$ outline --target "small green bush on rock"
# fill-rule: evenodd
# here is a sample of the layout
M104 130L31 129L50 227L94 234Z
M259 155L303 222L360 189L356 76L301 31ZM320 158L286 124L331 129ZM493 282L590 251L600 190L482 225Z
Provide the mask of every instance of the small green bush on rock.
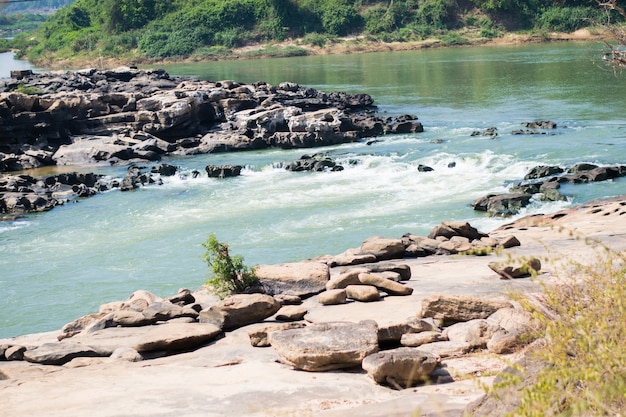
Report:
M243 292L258 282L253 270L243 264L244 258L240 255L230 255L228 244L219 242L213 233L208 240L201 245L206 249L203 257L212 272L212 276L206 281L206 285L216 294L223 298L229 295Z

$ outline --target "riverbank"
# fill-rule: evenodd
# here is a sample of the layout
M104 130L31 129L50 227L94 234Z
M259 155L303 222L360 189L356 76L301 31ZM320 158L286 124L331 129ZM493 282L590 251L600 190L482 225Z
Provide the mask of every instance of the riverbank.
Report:
M467 405L483 397L482 384L491 384L495 376L510 363L524 356L524 348L500 356L482 348L469 355L450 355L441 358L440 383L398 390L377 384L358 366L347 371L313 372L298 371L284 362L273 347L252 347L249 332L279 323L280 311L260 324L252 324L226 332L222 338L188 352L152 359L124 355L113 358L77 358L61 366L36 364L23 361L0 362L0 391L4 399L3 410L9 414L60 416L72 415L115 416L126 413L136 416L161 415L209 416L238 415L265 416L299 415L312 416L337 416L349 413L355 416L408 416L419 410L420 415L439 415L460 416ZM566 261L593 262L596 252L590 244L577 236L594 239L616 251L626 250L626 223L622 221L626 212L626 196L586 204L552 214L527 217L493 231L489 238L497 239L515 237L521 244L487 256L443 255L391 260L392 265L409 265L411 278L402 283L413 292L405 296L387 296L376 302L352 302L336 305L321 305L314 296L300 304L307 311L303 321L310 326L331 321L356 322L370 318L380 327L390 328L392 323L406 323L407 318L420 316L426 299L434 294L479 297L483 299L504 299L512 291L530 294L539 293L541 283L549 284L567 276ZM491 262L506 261L510 258L535 257L543 259L538 278L503 279L488 266ZM1 340L0 345L36 346L45 342L56 342L59 331ZM344 267L332 267L331 279L339 277ZM134 335L141 333L140 328L129 328ZM201 303L216 303L205 297ZM105 330L92 329L102 336ZM165 326L176 326L178 319ZM125 343L119 336L116 343Z
M522 44L557 42L604 42L613 40L614 36L603 27L582 29L572 33L553 32L541 33L505 33L498 37L490 38L481 37L477 30L459 31L456 42L447 42L435 37L417 41L395 42L385 42L364 36L336 38L325 42L323 47L305 43L304 39L290 39L280 43L262 44L254 44L222 51L209 56L167 59L154 59L136 56L133 52L121 57L104 57L100 55L91 57L74 57L70 59L44 59L34 62L36 66L50 70L89 68L113 68L125 65L135 65L143 67L157 67L161 65L177 63L206 62L229 60L249 60L278 57L310 55L344 55L348 54L405 51L445 47L498 46Z

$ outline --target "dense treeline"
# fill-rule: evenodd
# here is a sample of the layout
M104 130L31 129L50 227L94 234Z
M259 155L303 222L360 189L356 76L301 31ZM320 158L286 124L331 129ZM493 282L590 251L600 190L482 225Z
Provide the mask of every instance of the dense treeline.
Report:
M290 38L301 38L304 43L321 46L339 36L364 35L374 40L389 41L406 41L437 37L448 43L463 43L463 31L472 31L485 38L497 37L504 31L517 30L554 31L571 32L589 25L594 21L607 22L606 14L594 1L584 0L295 0L173 0L169 1L147 0L78 0L60 10L38 29L35 37L18 37L16 46L28 51L28 58L36 62L47 56L66 57L82 54L86 56L118 56L132 51L137 56L158 58L198 56L204 58L225 52L232 48L256 42L268 43L277 42Z

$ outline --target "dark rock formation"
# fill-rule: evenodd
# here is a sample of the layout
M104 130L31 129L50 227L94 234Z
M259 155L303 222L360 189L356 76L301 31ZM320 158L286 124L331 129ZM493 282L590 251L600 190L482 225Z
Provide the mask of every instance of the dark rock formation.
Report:
M186 154L265 148L273 146L288 148L323 146L347 142L388 133L420 132L424 129L415 116L406 115L384 120L376 115L372 98L366 94L326 93L292 83L284 83L274 86L262 82L246 85L231 81L211 82L182 77L174 77L162 70L147 71L124 67L112 70L89 69L75 72L26 73L19 79L0 79L0 134L6 139L0 147L0 170L16 170L54 164L97 163L122 163L135 160L158 160L162 155L171 153ZM33 94L18 93L18 86L27 87Z
M274 86L266 83L242 84L232 81L209 82L185 77L174 77L162 70L144 70L123 67L110 70L88 70L44 73L21 72L14 77L0 81L0 172L17 171L51 165L113 165L152 162L171 154L193 154L270 148L308 148L340 144L389 133L422 132L423 128L416 116L406 115L383 119L376 114L372 98L368 94L326 93L287 82ZM159 180L140 168L132 167L122 181L105 184L80 180L70 183L61 181L40 183L40 179L13 176L0 178L0 213L18 213L48 210L75 197L85 197L113 187L127 191ZM309 160L300 160L288 165L289 170L342 170L341 166L326 157L315 155ZM209 176L224 177L239 174L241 166L206 168ZM176 175L176 167L161 164L153 168L151 173L166 176Z
M475 201L471 205L475 210L484 211L493 216L507 216L516 214L523 207L529 204L532 197L544 201L564 201L568 198L559 192L560 184L578 184L603 181L626 176L626 166L622 165L603 167L594 164L584 163L578 163L566 170L562 167L541 165L533 168L526 174L523 181L509 187L509 194L489 194Z

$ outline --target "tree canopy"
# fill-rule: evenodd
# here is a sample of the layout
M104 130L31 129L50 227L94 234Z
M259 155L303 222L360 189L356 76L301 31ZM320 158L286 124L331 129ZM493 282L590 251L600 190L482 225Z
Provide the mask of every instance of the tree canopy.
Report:
M472 30L487 38L495 37L509 30L561 31L570 32L589 25L594 21L605 21L606 17L602 8L586 0L176 0L166 2L154 0L77 0L56 13L31 36L19 38L15 44L28 53L28 58L35 61L46 56L63 57L78 54L112 56L131 51L138 56L158 59L185 57L242 46L255 42L278 42L288 38L302 38L306 42L320 46L340 36L361 35L381 41L403 41L448 36L451 30ZM614 0L617 5L626 0ZM619 13L609 12L619 17Z

